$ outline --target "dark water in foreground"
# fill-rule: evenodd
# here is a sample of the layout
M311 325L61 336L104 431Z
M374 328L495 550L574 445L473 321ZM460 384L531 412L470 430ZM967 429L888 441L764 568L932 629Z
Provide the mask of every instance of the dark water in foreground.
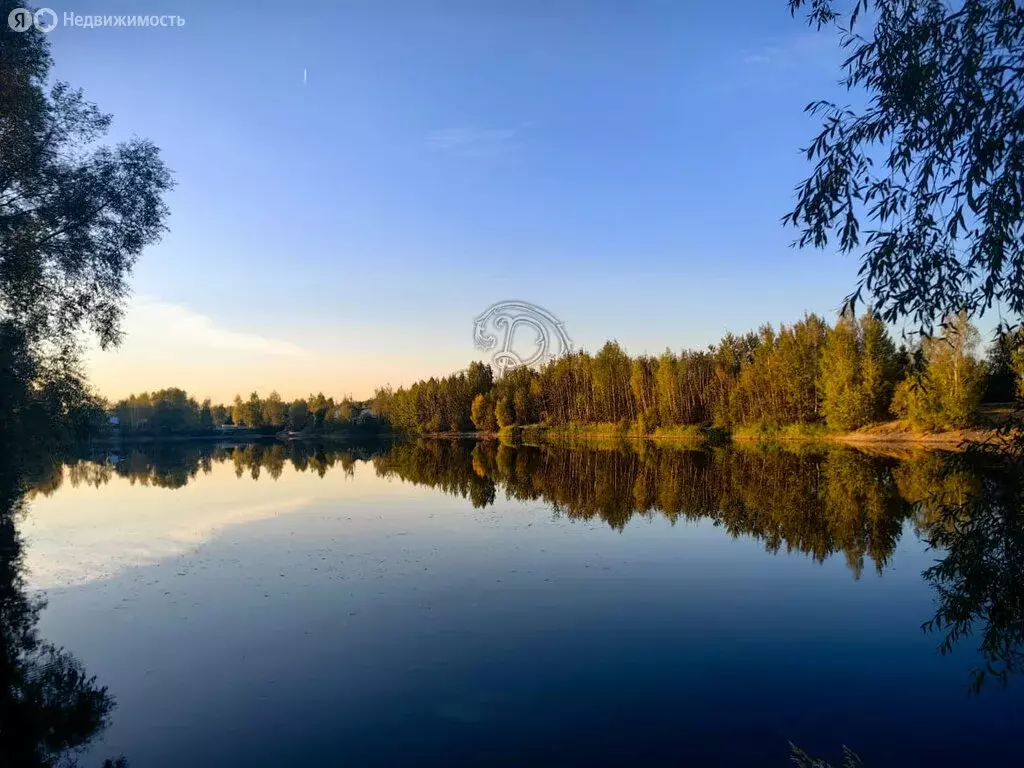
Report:
M26 595L46 594L37 629L44 639L65 649L117 702L81 760L85 767L122 754L132 766L421 765L787 765L789 741L838 762L841 744L852 746L868 765L1018 764L1024 741L1024 680L1016 676L1024 634L1024 526L1015 481L991 467L943 474L944 456L877 457L845 449L829 451L540 448L431 442L354 448L272 444L220 449L207 445L158 446L57 469L38 477L20 522ZM960 505L956 518L943 513L944 505Z

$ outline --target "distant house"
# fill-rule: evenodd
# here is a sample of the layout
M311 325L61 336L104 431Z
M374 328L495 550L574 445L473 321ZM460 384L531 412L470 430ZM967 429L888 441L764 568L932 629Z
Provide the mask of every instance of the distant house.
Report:
M376 418L376 414L370 407L354 406L352 416L352 422L361 423L367 420Z

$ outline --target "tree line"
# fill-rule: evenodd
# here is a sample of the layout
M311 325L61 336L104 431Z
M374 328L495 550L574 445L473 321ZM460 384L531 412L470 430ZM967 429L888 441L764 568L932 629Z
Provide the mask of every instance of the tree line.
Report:
M155 391L129 395L109 407L109 413L117 418L118 427L123 431L161 434L202 432L225 426L234 426L269 432L288 430L299 432L331 432L360 427L373 428L378 424L363 402L346 397L337 401L321 392L286 402L275 390L262 399L255 390L245 399L237 394L231 404L213 404L209 398L199 401L180 388L172 387Z
M616 341L607 342L595 355L581 350L553 360L536 370L521 367L495 379L491 367L475 361L466 371L392 390L389 386L376 390L372 408L398 430L416 433L495 431L512 426L610 424L641 433L692 425L729 429L740 426L779 427L817 424L834 431L848 431L894 418L905 419L916 429L938 430L959 429L976 424L982 401L1003 402L1024 395L1024 344L1020 335L1000 334L985 361L978 356L979 335L964 313L946 320L936 334L911 345L896 345L881 317L870 310L859 317L843 312L832 326L814 313L776 330L770 324L741 336L729 333L709 348L631 357Z
M399 388L379 387L370 401L325 396L322 392L287 402L278 393L237 395L229 405L202 401L175 387L129 396L108 407L123 431L161 434L201 432L225 425L269 432L286 431L317 433L360 428L423 434L493 432L516 426L570 427L576 425L607 425L612 429L650 435L680 427L732 429L739 427L780 428L795 425L847 431L896 418L906 420L915 429L937 431L967 428L977 423L982 402L1007 402L1024 395L1024 334L998 334L985 359L978 356L979 333L963 314L948 319L936 334L913 345L897 345L879 315L869 311L858 317L843 312L832 326L814 313L777 330L769 324L742 336L729 333L707 349L631 356L615 341L606 342L596 354L578 350L535 369L521 367L496 378L490 365L473 361L466 370Z

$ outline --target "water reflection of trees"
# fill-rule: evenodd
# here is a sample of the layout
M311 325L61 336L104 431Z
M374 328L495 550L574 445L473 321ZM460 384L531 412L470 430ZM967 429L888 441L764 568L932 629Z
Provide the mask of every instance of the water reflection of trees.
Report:
M851 451L816 453L752 450L686 451L646 444L638 450L604 450L591 448L515 447L489 442L468 446L455 442L427 441L399 445L373 460L379 475L394 475L468 498L478 507L493 502L497 485L512 499L549 502L558 514L581 520L598 519L621 531L634 516L662 515L674 524L679 520L711 520L734 536L754 536L771 552L798 550L820 561L842 551L855 574L861 574L866 558L880 571L890 559L905 520L913 516L915 507L899 494L895 472L898 462Z
M219 444L181 441L177 442L136 444L119 454L83 455L70 462L48 464L30 479L29 496L52 494L66 482L73 487L84 486L102 487L115 477L124 478L132 484L173 489L183 487L200 475L210 473L214 465L227 462L233 464L236 477L248 476L257 481L264 473L274 480L280 477L287 463L300 472L313 471L321 477L338 465L345 474L352 475L356 461L368 461L377 453L385 449L385 444L376 442L340 447L302 441L237 444Z
M1024 485L1024 470L1018 457L993 459L984 455L968 455L956 457L938 471L938 491L956 494L956 498L929 502L924 538L942 557L923 574L935 591L938 608L935 617L924 624L925 630L941 634L940 653L948 654L958 644L974 636L984 664L971 671L972 687L977 692L989 678L1005 684L1011 675L1024 670Z
M36 628L44 600L29 594L24 581L22 540L15 524L23 513L23 488L19 476L0 472L4 479L0 492L0 764L27 767L75 766L77 756L108 723L115 702L106 689L98 685L73 655L41 638ZM105 762L104 766L125 765L123 759Z
M923 574L936 591L938 611L923 627L940 635L940 651L947 652L973 634L985 661L972 677L976 687L993 678L1004 681L1024 665L1024 493L1020 469L1004 458L919 452L896 458L870 455L850 449L798 450L735 448L684 450L645 443L622 449L592 447L512 446L495 442L423 440L392 444L319 444L299 441L227 445L168 443L135 446L113 461L97 457L65 465L55 461L32 475L33 493L50 494L64 483L101 486L116 476L144 485L179 488L219 463L230 463L239 478L278 479L286 467L323 476L336 469L351 475L357 462L371 462L378 476L398 478L467 499L478 509L494 504L499 490L511 499L546 502L559 515L575 520L599 520L620 531L635 517L712 522L735 537L754 537L770 552L799 552L820 561L841 554L857 578L867 566L881 573L890 561L907 522L936 550L937 564Z
M394 475L464 497L481 507L492 503L499 485L511 499L546 501L570 519L599 519L620 531L633 516L662 515L669 520L711 520L734 536L755 536L772 552L784 550L805 553L820 561L840 552L858 578L868 560L880 573L890 561L906 521L912 521L919 535L936 551L937 563L922 574L935 591L937 614L922 625L925 631L939 634L941 654L975 638L983 664L970 674L975 692L990 678L1003 683L1024 668L1024 469L1011 458L968 453L960 455L920 452L898 460L839 448L825 452L739 449L684 451L647 444L631 450L546 447L515 447L494 443L465 444L434 441L400 445L373 460L379 475Z
M328 444L300 441L225 445L197 442L139 444L116 457L50 465L47 473L33 479L34 493L51 494L63 484L102 486L116 476L144 486L180 488L220 463L231 463L237 477L278 479L287 465L300 472L313 472L322 477L336 467L351 475L357 461L372 461L379 476L393 476L468 499L477 508L494 503L499 487L509 498L550 503L557 514L580 520L597 519L620 531L636 516L662 515L674 524L679 520L711 520L734 536L755 536L771 552L802 552L821 562L840 552L858 577L868 562L879 572L889 562L906 520L912 519L923 537L939 523L943 510L977 497L980 487L976 472L947 473L944 455L923 452L903 460L874 456L853 450L803 451L752 449L683 450L646 443L627 449L549 446L512 446L493 441L420 440L400 443Z

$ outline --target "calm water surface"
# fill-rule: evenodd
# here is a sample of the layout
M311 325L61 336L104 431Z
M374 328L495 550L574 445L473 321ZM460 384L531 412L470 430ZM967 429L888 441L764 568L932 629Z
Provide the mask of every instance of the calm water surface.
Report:
M942 475L942 456L875 457L848 450L829 451L542 448L429 442L353 448L273 444L237 447L178 445L135 449L69 465L36 479L20 524L26 592L48 600L37 622L40 636L69 651L117 704L82 759L86 767L123 754L131 766L422 765L787 765L789 741L835 761L846 743L870 765L1018 764L1024 741L1024 681L997 673L1020 662L1022 547L1016 528L998 533L999 549L990 553L941 516L940 505L992 496L984 474ZM972 636L947 638L947 628L921 626L947 607L965 617ZM924 573L952 551L947 571Z

